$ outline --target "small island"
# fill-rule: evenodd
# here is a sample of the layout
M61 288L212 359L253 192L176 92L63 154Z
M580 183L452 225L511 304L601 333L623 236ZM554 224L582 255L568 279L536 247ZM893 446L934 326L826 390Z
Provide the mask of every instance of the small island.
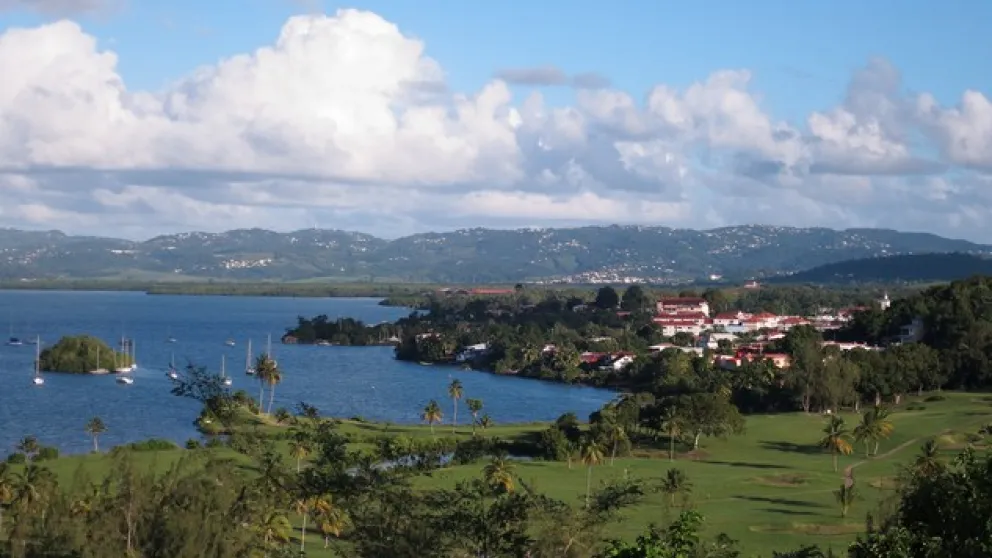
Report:
M41 351L40 356L40 370L47 372L51 372L75 374L105 374L118 367L130 366L133 362L132 358L124 353L115 351L100 339L89 335L64 336L54 345Z

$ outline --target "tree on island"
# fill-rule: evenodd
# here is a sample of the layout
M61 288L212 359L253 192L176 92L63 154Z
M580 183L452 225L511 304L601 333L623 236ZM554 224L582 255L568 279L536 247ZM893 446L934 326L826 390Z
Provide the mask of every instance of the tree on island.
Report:
M85 431L92 437L94 452L98 454L99 450L98 439L101 434L107 431L107 427L100 417L94 417L86 423Z
M40 358L40 368L45 371L79 374L91 373L101 368L108 369L117 366L127 366L133 362L127 354L117 352L101 340L89 335L63 337L54 345L41 351Z

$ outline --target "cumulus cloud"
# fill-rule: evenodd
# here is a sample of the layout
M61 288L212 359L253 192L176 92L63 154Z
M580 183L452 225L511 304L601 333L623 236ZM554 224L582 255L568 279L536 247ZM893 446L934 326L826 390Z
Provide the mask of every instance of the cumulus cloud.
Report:
M194 70L160 92L129 89L117 69L117 54L104 50L75 22L61 21L29 29L9 29L0 36L0 166L0 226L60 227L73 232L143 237L168 231L256 226L287 230L314 224L392 235L437 228L595 223L637 223L697 227L753 222L800 225L910 227L992 241L987 217L992 157L992 105L982 92L966 91L957 107L941 106L931 95L906 95L897 69L877 58L854 74L840 104L813 112L801 124L777 120L754 89L747 69L718 69L685 89L659 84L642 96L619 90L596 74L570 75L554 67L504 69L477 91L451 91L442 64L426 54L425 45L374 13L343 9L331 16L313 14L289 18L272 44ZM550 106L538 90L515 91L518 84L571 86L577 89L573 106Z

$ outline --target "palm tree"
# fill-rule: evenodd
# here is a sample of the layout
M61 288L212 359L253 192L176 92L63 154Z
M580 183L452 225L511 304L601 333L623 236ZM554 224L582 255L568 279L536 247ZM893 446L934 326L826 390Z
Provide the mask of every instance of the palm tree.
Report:
M264 390L266 383L266 378L271 372L275 365L274 361L269 357L267 353L261 353L256 359L254 367L256 374L256 378L259 382L260 386L259 402L258 403L259 414L263 413L264 409Z
M300 473L302 460L309 456L312 451L312 446L305 436L301 435L297 435L290 443L290 454L296 461L296 469L297 473Z
M272 408L274 400L275 387L282 381L282 373L273 359L269 359L271 366L265 373L263 380L269 387L269 400L266 413L270 415L272 414Z
M26 467L14 480L14 492L13 505L29 514L39 511L44 515L44 507L47 502L55 483L53 475L48 469L32 464Z
M40 445L36 436L31 435L23 437L15 448L26 455L29 460L33 460L35 454L40 450Z
M479 427L484 431L493 426L494 422L488 414L484 414L479 420Z
M453 379L448 388L448 394L453 402L453 414L452 431L454 434L457 423L458 402L463 396L463 387L461 381L457 379Z
M674 462L675 448L675 439L682 434L683 426L683 421L678 415L677 410L673 404L665 408L662 417L662 425L665 432L669 439L669 458L670 462Z
M434 436L434 424L440 423L443 418L443 414L439 405L435 400L430 400L424 409L421 416L422 420L428 423L431 430L432 436Z
M301 515L302 519L301 528L300 551L301 555L305 555L305 549L307 521L316 504L316 498L312 497L305 497L294 502L293 508L295 512Z
M841 485L839 489L833 493L838 503L841 507L841 517L844 518L847 514L850 507L857 498L858 495L855 483L846 483Z
M591 480L593 467L601 463L604 457L601 449L596 441L590 437L586 437L583 441L580 453L581 462L587 467L587 490L585 500L585 506L588 510L589 506L591 491Z
M10 465L5 462L0 462L0 533L3 533L3 514L5 509L12 504L15 494L16 487L14 474L11 470Z
M877 455L879 443L881 439L889 438L894 429L892 422L888 419L889 413L886 408L879 406L867 410L863 413L861 422L854 430L855 439L864 443L866 457L871 455L870 449L872 441L874 443L874 454Z
M466 401L468 408L472 416L472 429L473 437L476 433L476 427L478 423L478 414L483 410L483 402L481 399L469 398Z
M275 544L280 543L287 543L290 539L290 534L292 527L288 519L280 513L275 511L270 511L263 516L258 528L266 548L269 548Z
M316 499L312 511L316 523L318 528L321 532L324 540L324 548L328 548L331 536L340 537L342 533L350 524L350 520L346 512L339 507L335 505L331 496L327 495Z
M100 417L92 417L87 423L84 430L92 437L94 452L98 453L99 451L98 439L101 434L107 431L107 427Z
M663 492L669 495L672 507L675 505L675 499L678 494L688 494L691 490L691 483L685 473L681 469L671 468L667 472L661 486Z
M833 415L828 423L823 430L825 435L819 442L820 447L827 450L833 454L833 470L838 471L838 454L849 455L853 452L853 448L849 441L850 434L845 427L845 422L843 418L839 416Z
M493 457L492 461L485 467L483 473L486 483L495 490L511 494L514 490L514 482L512 474L513 470L513 466L505 458L501 457Z
M610 460L610 466L613 467L617 453L619 443L624 442L628 439L628 435L622 425L621 425L614 420L607 424L608 431L607 431L609 439L612 444L612 448Z
M913 469L916 474L925 477L936 475L944 468L939 459L939 447L934 439L932 438L925 442L914 462Z

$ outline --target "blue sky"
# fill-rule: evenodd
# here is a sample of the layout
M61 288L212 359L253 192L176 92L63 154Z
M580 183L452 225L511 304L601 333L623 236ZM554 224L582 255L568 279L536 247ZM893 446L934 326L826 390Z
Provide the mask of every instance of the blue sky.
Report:
M745 68L754 73L754 89L761 93L764 108L777 117L799 122L809 111L826 109L839 103L851 73L873 55L885 57L901 70L907 90L932 92L943 104L954 104L966 88L992 91L992 72L986 70L992 54L987 25L992 19L992 2L960 0L939 3L921 0L845 0L800 2L781 0L724 0L613 2L586 0L504 0L489 2L466 0L391 0L349 2L273 0L176 0L169 2L130 0L120 10L77 18L87 31L101 38L104 46L118 52L120 71L131 88L158 89L200 66L271 43L287 17L321 6L328 13L344 6L370 10L399 25L402 31L426 41L429 56L440 61L454 90L474 92L502 68L554 65L570 73L595 72L608 77L615 86L640 98L657 82L682 87L703 79L714 70ZM44 19L38 15L0 14L0 26L35 25ZM567 91L551 92L551 99L563 103L569 101Z
M43 227L56 220L72 232L148 237L160 233L254 227L285 229L313 223L389 236L440 229L627 223L703 228L752 223L794 226L887 227L992 241L992 50L990 1L854 0L815 1L747 0L604 2L589 0L382 0L342 3L325 0L0 0L0 61L6 72L0 84L0 188L8 195L0 212L0 226ZM603 77L610 86L580 90L569 86L520 86L538 68ZM446 76L440 85L409 37L420 39ZM117 8L52 16L52 6L99 4ZM493 77L513 75L509 99ZM116 66L90 46L117 54ZM45 25L61 16L81 24ZM750 83L732 71L747 70ZM286 43L274 45L285 27Z

